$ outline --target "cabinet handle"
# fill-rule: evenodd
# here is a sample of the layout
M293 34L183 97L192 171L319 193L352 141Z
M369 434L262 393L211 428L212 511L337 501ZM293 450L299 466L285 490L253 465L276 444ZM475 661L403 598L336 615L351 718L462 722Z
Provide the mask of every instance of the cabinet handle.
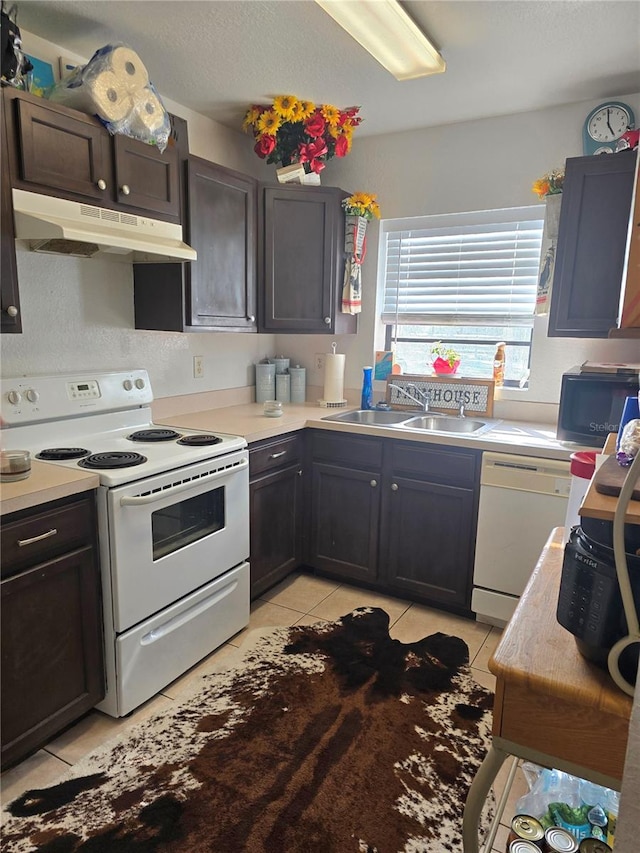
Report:
M28 539L20 540L19 539L17 543L19 547L23 547L31 544L45 539L58 534L58 530L54 528L42 534Z
M255 322L255 316L253 315L249 315L248 317L247 315L247 320L252 323Z
M271 454L270 453L269 459L276 459L286 455L287 451L286 450L275 453Z
M128 185L124 184L121 188L121 193L127 197L130 193L130 189Z
M106 190L107 186L106 182L104 179L100 179L97 181L97 185L100 190Z
M377 487L377 481L374 479L373 478L370 482L370 486L373 487Z
M324 318L324 322L326 325L330 325L331 323L331 319L330 317L326 317Z
M303 476L303 470L301 469L297 472L298 476Z
M399 486L395 483L392 483L391 486L391 490L394 491L398 491Z
M11 317L15 317L18 315L18 311L17 307L13 305L9 305L6 310L6 313Z

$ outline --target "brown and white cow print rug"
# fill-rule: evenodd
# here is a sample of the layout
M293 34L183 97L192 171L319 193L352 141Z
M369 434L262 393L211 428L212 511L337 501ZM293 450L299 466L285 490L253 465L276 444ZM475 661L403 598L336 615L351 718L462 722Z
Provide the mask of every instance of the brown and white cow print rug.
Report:
M360 608L334 622L253 632L232 666L202 677L202 684L174 708L145 721L86 757L53 786L28 792L4 807L2 838L3 853L41 850L45 853L159 853L163 852L254 853L453 853L462 850L462 814L470 783L489 746L492 694L473 680L468 667L468 648L460 638L437 633L408 645L389 638L389 615L377 608ZM491 803L484 816L485 824L491 816Z

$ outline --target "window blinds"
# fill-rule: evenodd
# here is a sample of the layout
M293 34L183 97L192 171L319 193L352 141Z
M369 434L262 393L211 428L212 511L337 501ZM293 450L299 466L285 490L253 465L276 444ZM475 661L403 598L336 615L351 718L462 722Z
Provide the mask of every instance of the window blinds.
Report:
M394 324L531 325L533 321L544 220L544 205L529 207L384 221L381 225L383 233L384 304L382 322Z

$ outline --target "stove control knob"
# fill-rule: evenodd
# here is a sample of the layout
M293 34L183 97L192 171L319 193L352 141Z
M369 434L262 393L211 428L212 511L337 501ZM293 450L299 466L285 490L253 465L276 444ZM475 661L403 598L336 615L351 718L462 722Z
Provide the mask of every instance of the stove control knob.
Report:
M19 392L14 390L9 391L7 396L10 403L15 405L21 402L21 396Z
M126 391L131 391L133 387L133 383L130 379L126 379L123 383L123 386Z
M138 378L135 380L135 384L136 388L141 390L145 387L145 383L143 379L142 378Z
M36 403L39 398L39 393L34 389L28 389L25 394L28 401L32 403Z

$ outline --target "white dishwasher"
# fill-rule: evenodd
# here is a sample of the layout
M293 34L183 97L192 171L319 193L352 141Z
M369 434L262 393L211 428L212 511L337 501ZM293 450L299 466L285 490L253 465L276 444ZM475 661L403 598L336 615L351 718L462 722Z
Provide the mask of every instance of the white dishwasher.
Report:
M475 612L478 621L501 626L510 619L552 529L564 525L571 483L570 462L499 453L485 452L482 459L479 509L471 609Z

